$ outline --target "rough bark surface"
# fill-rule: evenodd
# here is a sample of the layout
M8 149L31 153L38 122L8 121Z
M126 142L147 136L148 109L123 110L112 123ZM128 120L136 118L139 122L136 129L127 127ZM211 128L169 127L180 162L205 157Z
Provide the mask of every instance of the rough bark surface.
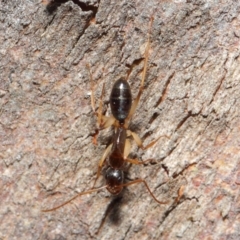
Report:
M144 0L89 0L75 1L0 0L0 195L0 239L144 239L240 239L239 193L240 177L240 115L240 2L229 0L222 1L180 0L176 1ZM98 145L93 145L92 141L96 126L96 119L90 105L90 83L86 63L90 64L94 80L96 101L100 96L102 86L105 82L105 100L107 100L113 83L121 76L126 76L129 69L133 67L129 80L134 97L138 91L144 60L143 54L151 15L154 17L147 77L143 94L130 128L139 134L146 144L160 136L169 135L170 139L162 138L151 148L145 151L139 150L133 141L131 155L140 159L154 158L153 163L142 166L131 166L128 173L128 179L144 178L158 199L170 202L161 206L155 202L142 184L130 185L119 198L114 198L105 190L80 197L71 203L53 212L44 213L40 210L58 205L77 193L91 188L96 174L98 162L104 150L111 140L112 129L102 130L98 137ZM104 185L104 179L100 177L97 186ZM182 197L175 202L180 188Z

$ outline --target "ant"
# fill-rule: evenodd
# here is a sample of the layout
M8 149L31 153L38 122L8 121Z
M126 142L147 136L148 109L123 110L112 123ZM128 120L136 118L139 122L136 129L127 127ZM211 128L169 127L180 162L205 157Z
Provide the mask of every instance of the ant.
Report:
M144 88L144 83L147 70L147 66L150 44L150 31L152 27L153 17L151 17L150 26L148 36L148 40L144 55L145 55L143 71L141 83L136 99L132 102L132 96L130 86L125 78L121 78L114 83L110 96L110 106L112 114L111 116L105 116L102 112L102 107L103 103L102 98L104 94L104 84L103 86L100 99L98 111L95 111L95 101L93 93L93 81L89 66L87 65L89 71L90 79L92 84L91 103L92 108L96 115L99 128L99 130L113 126L115 127L112 142L105 150L99 163L96 178L91 189L76 195L67 201L51 209L41 210L45 212L53 211L69 203L81 195L89 194L106 188L112 195L118 195L124 187L138 183L143 183L154 200L160 204L165 204L169 202L160 201L154 196L145 180L140 178L124 184L124 172L123 170L126 165L126 162L133 164L142 164L149 160L141 161L137 159L132 159L128 158L131 146L128 136L132 136L140 149L146 149L154 145L159 139L159 138L153 141L144 147L141 140L137 134L128 129L131 118L135 112L140 98ZM106 162L107 166L105 174L106 185L96 188L94 188L103 166Z

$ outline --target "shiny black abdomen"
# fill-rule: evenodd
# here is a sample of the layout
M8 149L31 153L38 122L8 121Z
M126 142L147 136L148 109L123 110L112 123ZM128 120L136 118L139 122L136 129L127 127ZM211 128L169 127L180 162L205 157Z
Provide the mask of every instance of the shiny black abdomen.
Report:
M132 102L132 97L130 87L127 81L122 78L118 80L117 80L113 86L112 91L110 97L110 104L112 113L115 119L116 119L121 123L125 122L124 121L127 117L131 108Z

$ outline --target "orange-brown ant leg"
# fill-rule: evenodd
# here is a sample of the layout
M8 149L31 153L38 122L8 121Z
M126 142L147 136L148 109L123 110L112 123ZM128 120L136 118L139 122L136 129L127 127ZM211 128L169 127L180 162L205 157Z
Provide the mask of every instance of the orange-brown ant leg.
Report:
M78 197L83 195L92 193L98 191L107 187L107 185L94 189L91 189L81 193L79 193L70 199L63 203L55 207L50 209L46 209L42 210L42 212L46 212L55 211L55 210L60 208L71 202Z
M181 198L184 194L185 187L183 186L181 186L178 191L178 195L176 199L175 198L175 203L178 203Z
M138 94L136 98L132 104L129 114L125 122L126 122L125 126L128 127L129 122L131 119L136 110L137 106L144 88L144 84L146 76L148 60L149 55L150 43L150 34L152 26L153 21L153 17L152 16L150 23L149 31L148 35L148 39L147 44L144 55L145 56L144 65L142 76L141 84L139 90Z
M143 146L142 141L138 135L136 133L129 130L127 130L128 135L131 135L138 146L140 148L144 150L145 150L153 146L159 139L164 137L169 139L170 138L166 135L158 137L157 139L151 142L146 146Z
M138 159L131 159L128 158L124 159L124 160L132 164L134 164L138 165L147 163L151 161L152 161L152 159L148 159L143 161L139 161Z
M106 116L102 115L103 117L102 124L100 125L100 129L104 129L109 127L115 124L116 120L115 119L112 115L110 116Z
M150 189L148 185L144 179L138 179L134 180L130 182L126 183L122 185L124 187L138 183L144 183L145 186L152 197L157 203L162 204L166 204L169 202L167 201L159 201L154 195Z
M129 140L130 139L126 139L124 149L124 154L123 155L124 159L128 159L127 158L130 152L131 148L131 144Z
M99 128L102 129L107 128L113 125L115 121L115 118L112 116L108 116L110 117L103 115L102 110L103 112L103 102L102 98L103 100L104 90L105 84L103 84L102 90L101 97L99 101L99 107L97 113L97 120ZM93 92L92 95L93 97Z
M115 120L113 116L112 116L106 117L108 116L103 115L102 111L103 107L103 102L104 88L105 84L103 84L101 95L99 102L99 107L97 111L96 110L94 94L93 92L94 92L93 78L91 73L89 64L87 64L88 72L89 70L89 75L91 83L91 103L92 109L95 114L97 117L97 118L98 127L101 129L107 128L114 124Z
M124 152L124 160L132 164L143 164L148 162L152 160L150 159L142 161L140 161L137 159L132 159L128 158L129 152L130 154L131 145L129 139L126 139L125 143Z
M112 144L110 144L105 150L100 161L99 161L97 174L93 185L92 190L95 186L96 182L100 175L102 167L105 161L111 150Z

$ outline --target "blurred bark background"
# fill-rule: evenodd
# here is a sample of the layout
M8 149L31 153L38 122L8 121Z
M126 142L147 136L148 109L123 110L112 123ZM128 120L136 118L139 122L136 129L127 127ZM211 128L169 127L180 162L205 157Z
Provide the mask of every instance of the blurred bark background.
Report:
M144 0L81 0L63 1L39 0L0 0L0 7L0 171L0 239L156 239L240 239L240 199L239 195L240 175L240 115L240 74L240 1L224 1L180 0L176 1ZM135 97L139 87L149 24L151 15L154 19L151 37L151 45L145 89L130 128L139 134L146 144L160 136L169 135L170 139L162 138L151 148L145 151L139 150L134 142L131 156L143 159L153 158L153 163L142 166L130 166L128 179L144 178L158 199L164 201L169 200L168 204L160 205L155 202L142 184L133 185L125 189L121 196L114 198L105 190L78 198L71 203L53 212L43 213L41 209L51 208L65 201L78 192L91 188L96 174L98 162L104 150L111 140L112 129L102 130L98 137L98 145L93 145L92 141L96 126L96 119L90 106L90 83L86 64L89 63L93 74L96 100L100 97L102 86L105 82L105 96L106 104L113 83L121 76L126 76L129 69L133 67L129 82ZM183 189L182 198L175 204L179 188ZM104 179L100 177L97 186L104 185Z

